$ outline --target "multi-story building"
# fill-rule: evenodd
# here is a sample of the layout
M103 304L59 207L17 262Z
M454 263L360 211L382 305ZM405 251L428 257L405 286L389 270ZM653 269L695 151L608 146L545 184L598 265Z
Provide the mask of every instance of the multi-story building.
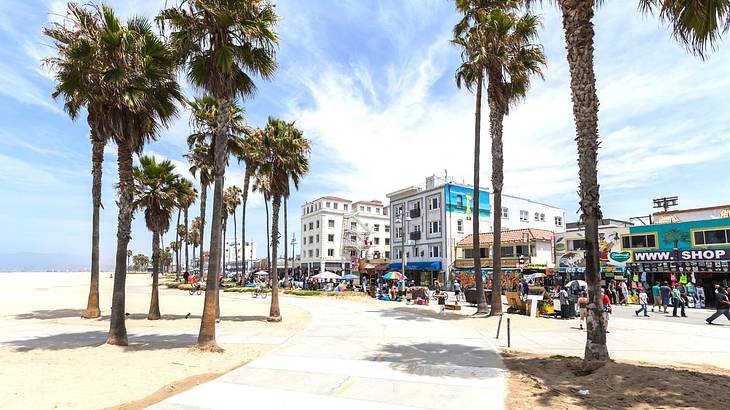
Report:
M324 196L302 205L301 228L301 248L302 270L310 276L325 270L336 272L351 272L360 259L381 259L390 257L390 225L388 215L388 206L377 200L353 202L349 200L333 196Z
M224 249L225 255L225 264L227 269L233 269L237 267L239 270L242 265L243 258L245 254L246 266L246 271L251 270L252 263L257 256L256 251L256 243L252 241L246 241L244 254L242 241L226 240ZM236 258L238 261L238 266L236 266Z
M450 283L455 259L459 258L456 249L457 243L473 232L473 219L475 212L480 220L481 233L493 231L492 208L492 194L486 190L480 190L478 211L474 212L473 187L465 184L460 184L434 177L428 177L424 186L412 186L388 194L391 210L391 224L393 228L391 244L391 269L402 269L402 255L405 251L406 269L409 278L423 285L430 285L437 279L444 283ZM565 211L559 208L522 198L502 194L502 230L533 228L554 232L563 232L565 228Z
M584 228L581 223L567 223L565 232L556 235L556 261L560 273L571 279L585 279L585 235ZM602 273L610 277L617 275L621 275L624 270L626 260L620 255L620 238L628 232L633 223L616 219L605 218L599 221L599 257Z

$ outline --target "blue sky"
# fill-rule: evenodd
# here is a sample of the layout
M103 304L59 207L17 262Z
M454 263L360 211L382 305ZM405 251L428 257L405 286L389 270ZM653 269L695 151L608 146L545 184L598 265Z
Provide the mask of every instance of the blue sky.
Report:
M311 171L291 200L289 221L299 237L299 207L302 202L329 193L356 199L379 199L401 187L422 183L426 175L447 173L460 181L471 180L473 129L473 95L454 86L453 73L459 63L459 53L448 42L457 17L452 2L441 0L381 1L359 0L294 0L278 2L280 43L278 72L272 83L258 82L259 94L244 102L249 124L261 127L269 115L296 121L313 143ZM596 69L601 110L599 116L602 144L599 167L603 210L606 217L624 218L650 213L651 198L677 194L683 207L729 203L730 114L728 110L730 51L725 43L703 63L674 42L666 28L655 17L638 15L634 1L606 2L596 16ZM50 96L53 80L39 62L52 51L40 28L64 10L66 2L53 0L18 1L0 0L0 171L0 224L5 234L0 236L0 249L7 253L26 251L71 254L84 264L89 258L91 199L90 146L84 118L74 124ZM505 192L561 206L573 217L577 208L577 169L568 74L560 17L552 6L536 10L543 18L541 37L549 61L545 81L536 81L525 102L513 110L505 124ZM112 267L115 247L116 213L113 185L117 179L115 147L110 146L105 157L101 243L102 267ZM177 161L181 173L187 174L183 161L189 116L185 113L145 151ZM259 258L265 254L265 214L262 200L255 194L249 204L248 232L259 245ZM137 14L153 17L165 0L109 1L122 17ZM150 236L140 215L134 220L131 250L149 254ZM482 182L490 179L488 128L483 126ZM234 164L228 169L226 185L242 184L242 168Z

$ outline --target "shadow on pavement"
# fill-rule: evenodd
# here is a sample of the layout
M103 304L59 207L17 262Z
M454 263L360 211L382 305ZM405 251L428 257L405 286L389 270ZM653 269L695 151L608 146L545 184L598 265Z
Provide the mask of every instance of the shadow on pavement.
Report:
M23 313L14 315L14 319L20 320L35 319L46 320L66 318L73 317L80 318L86 311L82 309L56 309L54 310L36 310L32 312L27 313Z
M511 351L502 354L504 364L510 371L510 390L507 401L507 408L548 407L566 409L591 408L600 409L661 408L712 408L725 407L722 403L730 388L730 379L727 372L719 369L700 371L626 363L610 362L593 373L579 376L582 359L574 357L557 356L545 357ZM585 396L578 394L578 390L590 390L589 394Z
M99 346L105 343L108 333L104 331L88 331L75 333L65 333L28 339L3 342L2 345L13 347L17 351L22 352L36 350L65 350ZM145 334L141 335L129 334L129 346L122 348L130 350L158 350L191 346L197 342L197 335L191 334Z
M15 314L13 318L19 320L26 320L30 319L47 320L70 318L80 318L85 311L82 309L57 309L55 310L37 310L27 313ZM267 316L221 316L221 320L225 321L240 322L266 321ZM163 314L161 320L180 320L184 319L193 320L200 320L202 315L197 315L188 314L184 315L176 314ZM126 320L147 320L147 313L132 313L126 315ZM109 321L110 315L103 315L95 319L85 319L83 320Z
M445 320L449 321L458 320L476 319L480 318L470 315L459 314L448 311L447 310L445 316L440 316L438 312L430 309L425 306L420 306L406 307L403 306L399 307L394 307L390 309L376 310L371 310L367 312L379 314L384 317L395 318L396 320L429 321L429 319Z
M448 343L417 343L415 344L390 344L380 347L381 353L372 356L368 360L389 362L391 368L412 374L427 374L437 376L457 375L462 378L485 378L485 372L476 371L475 368L481 368L489 372L501 368L499 355L494 351L467 345ZM432 366L440 369L433 369Z

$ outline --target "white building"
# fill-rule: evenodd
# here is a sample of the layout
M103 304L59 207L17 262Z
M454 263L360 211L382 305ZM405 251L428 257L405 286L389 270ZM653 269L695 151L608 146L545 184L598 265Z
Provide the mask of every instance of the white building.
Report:
M390 225L388 217L388 207L378 200L353 202L343 198L331 196L324 196L302 205L301 224L301 249L302 269L310 275L326 270L337 272L350 272L357 259L388 258L390 251Z
M244 254L242 251L242 247L243 243L240 241L237 242L233 240L226 240L224 249L225 255L225 262L227 269L233 269L236 265L236 257L238 260L239 267L241 265ZM250 270L254 260L257 258L256 247L256 243L252 241L246 241L245 249L246 271Z
M406 268L409 278L420 284L429 285L438 279L442 283L450 283L451 273L454 267L454 261L462 256L455 251L457 243L473 232L473 187L465 184L458 184L435 177L428 177L424 186L420 187L413 186L396 191L387 195L392 210L391 221L394 230L391 243L391 269L402 269L402 252L406 255ZM552 232L563 232L565 228L565 211L559 208L522 198L502 194L502 230L513 230L531 228L543 229ZM493 201L492 194L485 190L480 190L479 205L480 231L490 233L493 229L492 211L491 205ZM406 243L402 242L404 224ZM401 217L405 209L405 220Z

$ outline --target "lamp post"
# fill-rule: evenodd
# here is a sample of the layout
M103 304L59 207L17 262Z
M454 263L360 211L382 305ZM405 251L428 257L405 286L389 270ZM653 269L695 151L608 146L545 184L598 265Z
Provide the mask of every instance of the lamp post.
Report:
M291 266L292 270L292 275L293 277L294 270L295 250L295 246L297 242L295 236L295 232L292 232L292 238L290 243L292 247L292 262Z
M403 209L401 218L396 219L396 222L401 224L402 232L401 256L402 264L402 274L405 281L406 277L406 271L407 257L405 251L407 226L406 222L412 219L409 217L405 216L405 208Z

